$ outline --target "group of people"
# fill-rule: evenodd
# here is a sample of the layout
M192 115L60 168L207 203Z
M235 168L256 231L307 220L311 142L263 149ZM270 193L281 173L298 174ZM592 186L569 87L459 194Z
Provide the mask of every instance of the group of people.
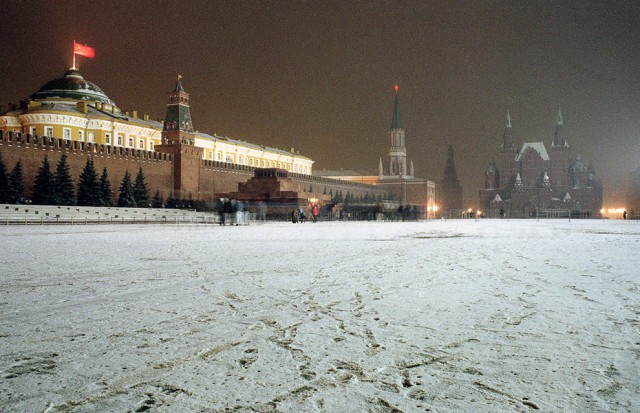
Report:
M226 225L227 223L231 225L247 225L248 221L244 207L244 203L239 200L225 198L227 199L220 199L218 208L216 209L219 215L219 221L220 225Z
M304 223L306 220L306 215L304 210L301 206L293 209L291 213L291 219L292 223L299 223L297 222ZM315 203L311 205L310 210L313 222L317 222L320 211L319 205Z

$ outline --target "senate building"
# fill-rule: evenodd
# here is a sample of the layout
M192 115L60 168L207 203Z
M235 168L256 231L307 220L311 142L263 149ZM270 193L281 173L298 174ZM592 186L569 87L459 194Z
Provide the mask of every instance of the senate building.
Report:
M185 91L179 78L169 99L166 119L159 121L151 120L148 115L139 116L137 111L124 112L95 84L85 79L78 70L70 69L61 77L48 82L18 107L0 115L0 130L7 133L60 138L70 141L90 143L134 150L152 151L161 144L163 131L183 130L193 134L193 144L202 150L203 159L220 161L233 164L260 167L276 167L303 174L311 174L313 161L298 154L219 136L194 131L189 109L189 95Z

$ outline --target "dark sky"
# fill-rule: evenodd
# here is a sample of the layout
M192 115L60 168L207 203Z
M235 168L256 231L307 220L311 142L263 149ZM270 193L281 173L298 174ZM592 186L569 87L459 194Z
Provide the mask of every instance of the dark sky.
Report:
M0 15L0 105L24 99L49 80L61 76L70 65L73 39L96 48L96 58L78 60L84 77L100 86L122 109L134 109L158 119L163 117L167 96L179 73L190 96L195 129L285 149L293 147L316 161L315 169L350 169L377 174L378 159L387 153L395 83L400 85L399 95L409 158L413 159L416 176L439 181L443 174L448 144L452 144L466 202L476 206L486 165L497 155L508 110L518 143L540 141L551 144L559 105L563 111L565 130L573 155L592 162L605 187L605 206L615 206L623 200L629 173L640 166L640 2L592 1L282 1L27 1L3 0Z

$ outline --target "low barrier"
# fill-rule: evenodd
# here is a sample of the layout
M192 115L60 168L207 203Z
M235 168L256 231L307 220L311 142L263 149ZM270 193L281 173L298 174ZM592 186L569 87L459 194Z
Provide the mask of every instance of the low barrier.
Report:
M155 209L133 208L101 207L17 205L0 205L0 225L77 225L100 224L216 224L220 222L219 216L213 213L199 212L191 210Z

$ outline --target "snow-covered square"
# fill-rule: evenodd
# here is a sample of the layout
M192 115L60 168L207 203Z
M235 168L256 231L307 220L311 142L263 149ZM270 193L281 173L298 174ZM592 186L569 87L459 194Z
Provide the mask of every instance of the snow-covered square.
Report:
M278 222L250 226L166 225L0 226L0 405L3 412L527 412L637 412L640 389L640 225L637 221L567 220L486 220L409 222L329 222L297 224Z

